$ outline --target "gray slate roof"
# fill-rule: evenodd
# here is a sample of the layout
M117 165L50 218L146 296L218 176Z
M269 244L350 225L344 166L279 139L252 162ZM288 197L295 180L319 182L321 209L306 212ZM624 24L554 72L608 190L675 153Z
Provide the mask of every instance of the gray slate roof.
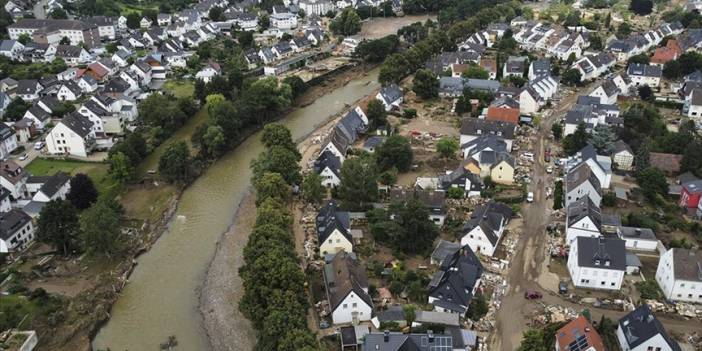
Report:
M601 237L595 238L578 236L577 243L578 266L583 267L603 269L625 271L626 267L626 253L624 240L616 238L607 238Z
M660 334L673 351L681 351L680 346L673 340L669 336L660 321L655 317L647 304L643 304L619 320L619 327L623 332L626 339L629 349L633 349L650 339Z

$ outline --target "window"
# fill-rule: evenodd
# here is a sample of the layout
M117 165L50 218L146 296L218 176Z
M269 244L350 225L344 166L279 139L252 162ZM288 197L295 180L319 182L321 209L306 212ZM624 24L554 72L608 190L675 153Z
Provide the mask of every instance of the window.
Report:
M343 304L343 308L346 309L348 308L348 305L347 304Z
M352 306L354 308L358 307L357 306L357 303L353 303Z

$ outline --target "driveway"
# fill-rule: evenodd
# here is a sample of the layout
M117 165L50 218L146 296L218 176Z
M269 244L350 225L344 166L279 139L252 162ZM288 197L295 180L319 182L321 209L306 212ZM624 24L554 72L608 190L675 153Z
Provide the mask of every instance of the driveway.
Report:
M22 167L25 167L35 159L41 155L40 151L34 149L34 142L19 144L17 144L25 147L25 151L17 155L12 156L11 159L15 162ZM28 157L26 160L22 160L18 159L25 153L26 153Z

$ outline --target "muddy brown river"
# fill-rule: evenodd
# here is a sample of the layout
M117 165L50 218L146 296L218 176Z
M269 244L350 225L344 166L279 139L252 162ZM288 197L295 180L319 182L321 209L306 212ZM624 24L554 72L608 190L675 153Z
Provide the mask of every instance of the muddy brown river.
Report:
M216 162L183 193L177 212L169 224L169 228L148 252L139 257L138 264L121 296L113 307L111 319L99 332L93 343L94 350L110 348L115 351L154 351L171 335L175 335L178 342L177 350L198 351L210 348L198 308L198 289L203 280L218 239L232 224L234 213L250 185L249 163L263 150L260 140L260 133L257 133ZM291 112L280 122L290 129L294 139L302 138L331 116L342 111L346 106L369 94L379 87L377 81L378 69L374 69L364 76L357 77L346 85L318 99L312 104ZM248 233L236 233L242 242L246 240ZM232 267L232 271L237 272L239 267Z

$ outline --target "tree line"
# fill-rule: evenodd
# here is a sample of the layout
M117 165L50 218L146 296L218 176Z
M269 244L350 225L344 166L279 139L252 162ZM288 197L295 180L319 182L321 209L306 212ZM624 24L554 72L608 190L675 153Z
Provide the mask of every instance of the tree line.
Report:
M295 159L297 164L300 158L299 153L288 129L278 124L269 124L263 129L262 138L265 149L252 164L254 186L256 190L256 221L243 252L244 263L239 272L243 280L244 294L238 307L246 317L251 320L258 334L256 350L304 351L318 350L316 338L307 328L306 318L308 303L304 290L305 276L300 266L294 247L294 236L292 232L292 217L288 209L291 193L291 186L299 177L299 165L292 169L274 168L269 155L278 154L273 159L280 157Z

